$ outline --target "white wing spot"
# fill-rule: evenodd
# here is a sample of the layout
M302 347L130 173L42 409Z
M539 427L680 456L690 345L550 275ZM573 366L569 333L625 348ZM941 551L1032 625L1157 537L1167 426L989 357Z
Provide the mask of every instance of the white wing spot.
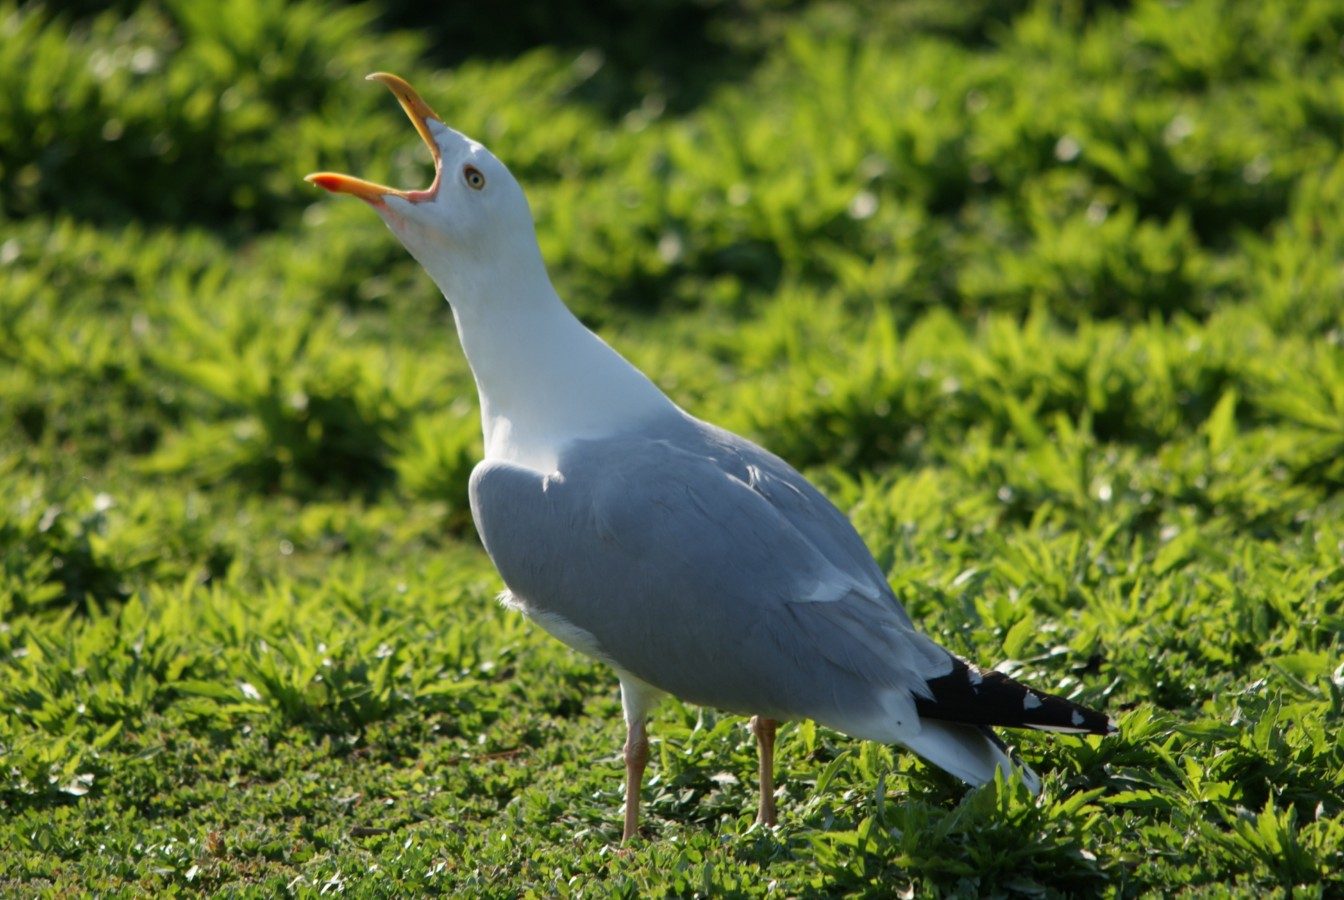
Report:
M1038 708L1042 706L1042 701L1033 694L1029 692L1024 694L1023 703L1024 710L1030 710Z
M1076 726L1083 726L1085 720L1082 714L1075 709L1072 713L1071 718L1072 723Z

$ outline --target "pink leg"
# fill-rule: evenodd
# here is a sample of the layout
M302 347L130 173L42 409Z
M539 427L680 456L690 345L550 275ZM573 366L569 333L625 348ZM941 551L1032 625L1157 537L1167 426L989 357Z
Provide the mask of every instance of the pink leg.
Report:
M646 728L647 716L662 695L659 690L630 674L617 670L620 679L623 716L627 730L627 737L624 746L624 760L626 767L626 778L623 841L628 841L637 834L639 822L640 792L643 776L649 756L649 742Z
M777 724L775 720L754 715L750 721L750 727L758 742L759 768L759 803L757 823L772 826L776 825L776 811L774 794L773 765L774 746Z
M623 841L629 841L637 832L639 815L640 795L643 774L649 757L649 746L647 734L643 721L638 721L628 726L627 737L624 747L624 759L627 771L625 797Z

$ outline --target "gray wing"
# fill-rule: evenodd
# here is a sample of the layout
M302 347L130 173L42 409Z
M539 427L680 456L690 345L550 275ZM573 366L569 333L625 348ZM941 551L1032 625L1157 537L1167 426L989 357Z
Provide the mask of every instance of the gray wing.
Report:
M810 717L829 724L913 712L912 693L923 694L926 680L951 671L952 656L915 631L845 516L783 462L739 438L696 423L669 435L632 435L574 444L562 457L558 473L548 475L507 463L485 461L472 473L471 499L479 533L517 604L559 636L584 635L572 643L689 702L781 719Z
M867 546L844 514L794 468L777 456L733 433L692 419L693 428L711 450L710 455L725 472L746 482L759 493L829 560L871 585L886 598L886 605L908 628L915 628L907 612L890 591L884 575Z

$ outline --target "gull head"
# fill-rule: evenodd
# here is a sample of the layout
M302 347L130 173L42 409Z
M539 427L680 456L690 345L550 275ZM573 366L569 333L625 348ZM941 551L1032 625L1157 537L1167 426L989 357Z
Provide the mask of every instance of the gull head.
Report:
M436 168L432 184L425 190L399 190L348 175L325 172L308 175L306 180L334 193L347 193L367 202L454 302L471 294L484 282L497 284L501 273L534 275L541 262L531 215L524 193L506 166L481 144L446 125L408 83L394 75L376 72L367 79L381 82L393 92L430 151Z

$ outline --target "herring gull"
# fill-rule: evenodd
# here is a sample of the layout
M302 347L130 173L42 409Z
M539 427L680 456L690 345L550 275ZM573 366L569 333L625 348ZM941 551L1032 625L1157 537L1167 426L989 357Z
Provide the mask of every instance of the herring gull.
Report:
M405 81L383 73L369 75L393 91L433 155L436 176L428 190L401 191L341 174L308 175L319 187L364 199L437 283L449 303L479 391L485 455L470 477L470 503L478 532L507 589L502 601L569 646L611 665L619 679L626 730L624 840L637 833L641 781L648 757L647 716L662 694L748 716L759 751L759 823L774 825L773 747L777 722L807 718L860 739L899 744L974 786L1015 771L1032 792L1040 791L1040 778L1008 752L992 725L1103 735L1119 731L1113 718L962 660L917 630L847 517L790 465L754 443L686 414L646 377L572 315L554 291L541 256L527 199L509 170L483 145L446 126Z

